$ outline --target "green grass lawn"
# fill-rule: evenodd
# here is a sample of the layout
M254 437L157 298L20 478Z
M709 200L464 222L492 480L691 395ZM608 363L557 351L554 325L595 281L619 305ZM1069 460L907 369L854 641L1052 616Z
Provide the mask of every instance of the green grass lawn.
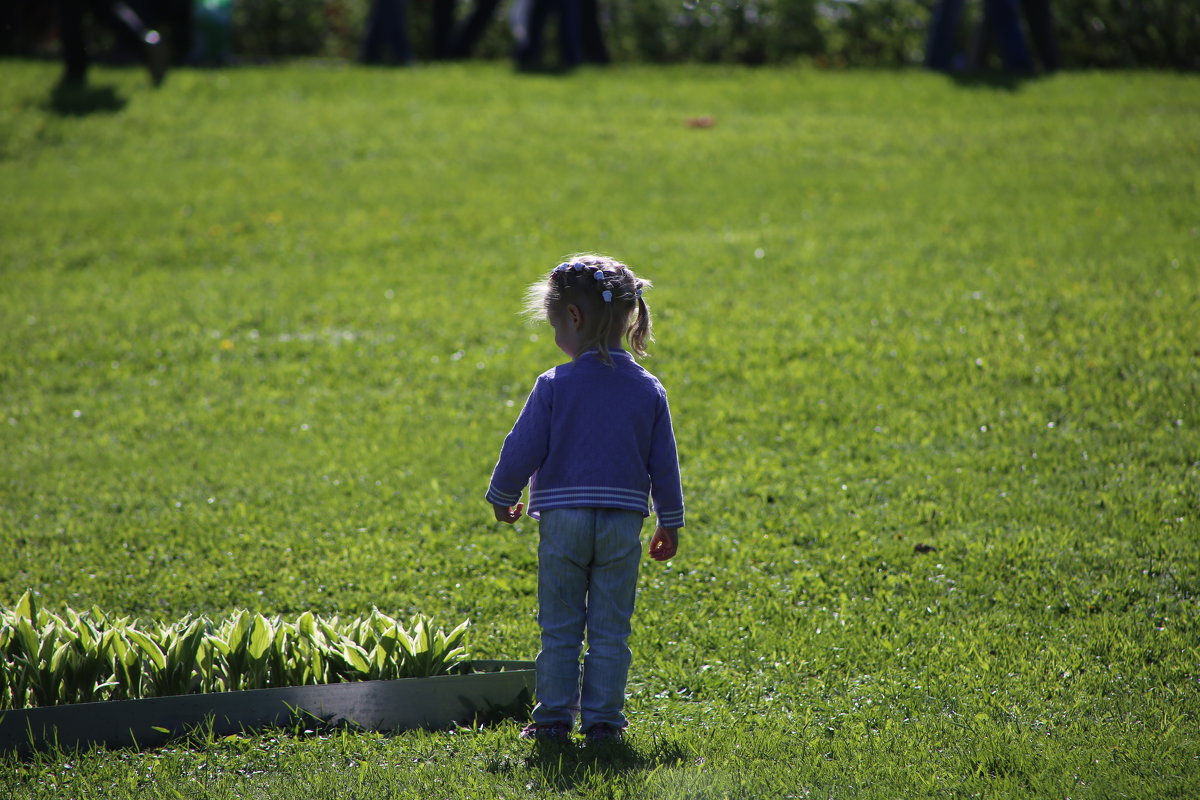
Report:
M173 73L159 92L137 71L95 70L92 93L51 103L56 66L5 61L0 75L0 603L11 605L29 587L51 608L93 606L159 620L244 607L267 613L428 613L449 624L470 617L476 657L531 658L537 651L534 524L500 527L482 497L501 442L538 373L561 359L549 334L518 319L524 288L572 251L609 252L650 277L657 341L647 363L671 392L690 516L677 559L643 565L633 643L629 751L607 758L582 748L541 756L516 739L517 722L480 730L392 735L284 732L147 751L71 754L0 763L0 796L18 798L836 797L1196 798L1200 783L1200 77L1165 74L1066 74L1018 85L962 84L931 74L631 67L559 77L514 75L504 64L392 71L314 64Z

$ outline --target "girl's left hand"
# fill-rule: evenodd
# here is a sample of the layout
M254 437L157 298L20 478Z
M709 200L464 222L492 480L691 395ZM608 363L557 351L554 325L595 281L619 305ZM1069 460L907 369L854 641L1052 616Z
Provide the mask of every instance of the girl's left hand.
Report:
M510 507L499 505L493 505L494 512L496 520L508 524L512 524L521 517L524 507L524 503L518 502L515 507Z

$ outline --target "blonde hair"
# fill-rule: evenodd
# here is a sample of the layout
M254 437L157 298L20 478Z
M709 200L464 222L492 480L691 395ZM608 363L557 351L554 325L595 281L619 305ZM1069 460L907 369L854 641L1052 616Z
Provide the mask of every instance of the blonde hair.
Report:
M584 350L596 348L603 362L612 366L609 343L624 338L635 355L647 356L646 345L653 340L649 311L641 292L652 287L651 282L637 277L628 266L610 257L591 254L574 255L554 269L546 279L529 286L525 310L532 319L549 322L563 318L569 305L575 305L583 311L585 324L580 334Z

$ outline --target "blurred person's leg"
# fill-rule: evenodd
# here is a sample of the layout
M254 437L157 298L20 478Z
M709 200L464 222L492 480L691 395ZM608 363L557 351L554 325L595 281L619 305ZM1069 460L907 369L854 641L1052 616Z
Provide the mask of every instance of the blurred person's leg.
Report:
M562 67L573 68L582 63L583 57L580 17L580 0L558 0L559 23L558 28L558 42Z
M455 0L432 0L432 57L438 61L452 57L455 8L456 4Z
M997 41L1005 71L1013 73L1028 73L1033 71L1033 63L1021 28L1016 0L985 0L984 11L983 28L993 34Z
M582 56L585 61L594 64L611 64L611 58L604 41L603 30L600 21L600 13L598 0L581 0L580 7L580 17Z
M61 81L62 85L83 85L86 81L89 60L85 44L83 25L84 4L82 0L59 0L60 19L59 24L64 71Z
M141 15L125 2L111 3L109 20L118 38L124 46L143 60L150 72L153 83L157 87L164 80L170 59L170 55L166 44L159 32L146 23Z
M454 37L452 47L452 55L457 58L465 58L469 56L483 36L494 15L500 0L479 0L475 3L471 14L457 31Z
M404 0L374 0L368 16L367 27L360 60L367 64L383 64L385 50L390 49L397 64L408 64L411 60L411 52L408 43L406 9Z
M925 65L931 69L943 71L950 71L955 68L955 39L963 9L963 0L940 0L933 11L927 37Z
M193 0L163 0L163 10L161 16L161 23L165 31L171 57L170 61L174 65L182 65L188 63L193 49Z
M1028 26L1032 43L1043 68L1047 73L1057 71L1059 67L1059 53L1050 0L1022 0L1022 5Z
M526 34L525 42L517 47L516 58L518 67L526 69L535 68L540 64L544 37L544 29L551 13L554 0L531 0L524 25Z
M158 32L146 24L136 11L125 2L112 2L77 0L60 0L60 34L64 65L63 85L81 85L85 83L90 60L87 50L84 23L84 12L89 9L98 19L111 27L119 44L145 63L149 69L154 86L161 84L166 73L169 57L166 46Z

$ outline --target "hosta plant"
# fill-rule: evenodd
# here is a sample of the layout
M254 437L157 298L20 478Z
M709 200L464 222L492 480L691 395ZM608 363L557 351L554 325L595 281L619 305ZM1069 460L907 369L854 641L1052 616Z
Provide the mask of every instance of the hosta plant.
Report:
M129 617L112 617L97 609L56 614L40 608L31 592L26 592L13 609L0 607L0 709L107 700L355 681L429 676L449 673L466 660L465 637L468 621L446 631L419 614L405 624L375 608L368 616L345 620L337 617L322 618L306 611L293 621L242 610L222 620L189 615L173 623L147 624Z

